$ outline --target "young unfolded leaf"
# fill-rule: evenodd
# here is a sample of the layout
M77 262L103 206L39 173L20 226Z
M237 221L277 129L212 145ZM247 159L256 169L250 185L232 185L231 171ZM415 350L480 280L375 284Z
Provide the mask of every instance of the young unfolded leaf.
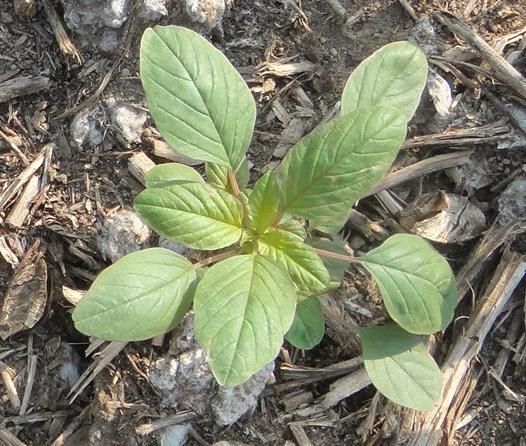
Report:
M360 333L365 368L375 387L385 396L396 403L415 410L430 410L440 396L442 388L442 375L437 365L418 336L409 333L394 325L361 328Z
M359 259L372 275L380 288L387 310L392 318L403 328L411 333L422 334L431 334L444 329L452 320L457 301L457 293L454 275L447 261L425 240L417 236L412 235L398 234L389 238L380 246L370 251Z
M312 348L319 344L323 337L325 329L325 323L321 305L317 297L313 296L298 302L295 317L292 325L284 338L294 346L298 348L307 350Z
M132 253L122 258L99 275L87 293L79 302L72 315L76 327L81 333L110 341L136 341L148 339L171 330L181 321L191 305L194 290L192 285L196 278L195 268L187 259L171 251L160 248L153 248Z
M208 181L211 185L218 188L227 190L228 192L232 193L233 189L228 176L228 172L229 168L213 163L205 163L205 169ZM250 178L249 166L245 157L236 171L236 179L240 190L245 189Z
M164 164L158 165L149 170L145 175L145 186L151 188L158 187L162 187L179 184L190 183L202 183L204 182L200 174L194 168L178 163L168 163Z
M156 26L145 31L141 44L140 73L150 112L161 134L178 152L196 159L217 163L227 167L238 167L250 143L254 126L256 110L254 101L246 84L224 55L200 35L188 29L176 26Z
M313 294L325 291L329 284L330 279L329 274L322 261L313 248L305 244L296 236L284 231L275 230L271 230L260 236L258 240L258 251L262 254L274 260L287 271L293 281L300 290Z
M312 226L325 232L334 233L343 226L354 203L384 175L394 160L406 133L406 122L396 109L377 107L373 107L348 114L332 121L302 138L287 154L277 172L283 187L283 211L309 219Z
M425 54L410 42L394 42L383 47L364 60L350 76L345 86L342 96L342 115L373 106L387 106L395 108L404 118L406 122L410 120L419 104L421 95L426 83L428 66Z
M197 287L194 302L194 326L197 339L209 354L211 368L219 384L229 386L241 384L276 357L283 342L283 338L293 321L296 305L296 298L293 285L285 271L271 260L259 255L244 255L230 258L215 265L207 271Z
M224 191L216 189L204 183L188 183L160 188L147 189L137 196L134 203L134 208L143 219L157 232L165 237L176 241L191 248L211 250L218 249L228 246L238 241L242 233L242 213L241 204L231 195Z
M274 174L269 170L257 181L251 194L249 200L249 206L253 221L253 227L258 234L262 234L275 220L279 213L280 190Z
M335 259L329 256L320 254L320 257L328 271L330 276L330 288L337 288L340 284L350 264L350 262L338 259ZM308 238L305 242L314 248L331 253L342 254L340 255L350 256L350 253L346 249L343 240L338 239L332 240L317 238Z

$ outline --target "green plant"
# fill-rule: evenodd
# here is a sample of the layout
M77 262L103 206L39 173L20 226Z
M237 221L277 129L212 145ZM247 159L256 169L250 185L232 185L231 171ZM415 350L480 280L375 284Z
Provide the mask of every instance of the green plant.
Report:
M219 384L230 386L240 384L276 357L284 338L297 347L308 350L320 342L324 332L324 321L318 295L338 286L350 262L364 266L376 280L394 324L361 329L365 367L378 391L401 405L423 410L431 408L441 391L441 374L419 336L443 330L452 319L457 298L453 274L447 262L424 240L412 235L396 235L360 258L350 257L334 233L342 228L354 203L387 172L405 138L407 123L418 105L428 70L425 56L409 42L395 42L380 49L358 67L346 84L342 99L342 115L305 136L289 151L276 171L265 173L250 191L245 154L252 136L256 113L255 101L242 78L222 54L198 34L177 26L149 28L143 36L141 48L141 77L152 116L165 139L181 153L206 162L207 184L196 170L182 164L168 164L155 167L146 175L146 189L135 198L134 209L159 234L194 249L223 251L195 264L166 249L155 248L129 254L102 272L72 314L78 331L111 341L140 341L173 329L193 305L195 335L209 355L210 366ZM298 217L309 221L309 231ZM315 229L322 238L310 237Z

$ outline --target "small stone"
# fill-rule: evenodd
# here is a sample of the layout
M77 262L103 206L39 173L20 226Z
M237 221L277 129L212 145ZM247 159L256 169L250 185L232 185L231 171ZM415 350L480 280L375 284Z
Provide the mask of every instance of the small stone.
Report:
M185 0L185 10L192 21L203 25L208 31L216 27L221 27L221 23L226 7L232 0Z
M166 0L143 0L143 3L140 8L139 13L139 17L148 22L153 22L159 20L163 16L168 15L168 11L166 7Z
M502 223L509 223L523 219L526 214L526 178L519 178L509 184L507 188L502 193L499 198L498 203L499 217Z
M191 428L191 424L184 424L180 425L173 425L166 428L162 429L160 441L161 446L183 446L185 443Z
M13 17L8 13L6 12L1 12L0 15L0 21L4 22L2 23L9 24L14 22L14 21Z
M120 28L127 18L128 9L129 5L129 0L110 0L106 5L103 10L102 16L102 20L105 25L112 28Z
M103 33L100 42L99 46L101 50L105 53L110 54L114 52L118 48L119 44L119 38L117 32L109 29L106 29Z
M437 31L438 27L432 19L428 16L423 16L415 25L412 29L410 39L419 46L426 55L433 55L440 54L445 49L442 41Z
M331 48L329 51L332 56L336 56L338 55L338 51L334 48Z
M120 102L111 107L111 121L119 131L125 140L130 143L139 142L141 138L143 128L147 119L147 113L129 104Z
M366 243L364 239L360 236L356 234L352 235L349 241L349 243L351 247L354 251L358 251L365 246Z
M223 426L230 425L234 423L247 413L251 413L256 407L258 398L261 393L267 384L274 381L273 373L275 364L271 362L258 372L252 376L249 380L242 384L234 387L219 387L217 395L211 403L212 411L214 415L216 424Z
M186 255L184 254L188 251L186 247L172 240L167 239L161 236L159 240L159 247L171 250L181 255Z
M96 109L85 109L78 113L73 119L70 126L70 134L72 139L72 143L79 148L83 147L86 145L93 147L95 147L101 144L103 140L103 133L98 118L97 120L98 114Z
M36 12L36 0L14 0L14 10L16 14L25 17L31 18L35 16Z
M97 238L97 245L100 252L104 258L113 262L130 253L148 247L152 233L148 227L142 221L135 212L128 210L121 210L106 219L100 232Z
M451 89L447 81L437 73L430 69L428 76L427 83L427 88L432 99L436 112L443 117L447 117L450 113L450 108L452 104L452 98Z

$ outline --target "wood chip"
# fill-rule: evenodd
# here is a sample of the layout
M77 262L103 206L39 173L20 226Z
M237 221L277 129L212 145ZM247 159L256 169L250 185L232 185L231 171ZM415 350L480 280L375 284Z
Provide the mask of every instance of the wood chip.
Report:
M14 410L17 411L19 410L21 404L20 399L17 392L16 386L15 386L11 375L12 371L6 364L0 361L0 377L7 392L9 399Z
M42 76L37 77L19 77L0 83L0 103L3 103L15 98L32 94L45 90L51 89L51 82L49 78Z
M134 178L135 177L141 184L145 185L145 174L156 165L144 152L138 152L128 159L128 170Z
M39 175L33 175L29 180L17 201L6 218L5 220L8 225L18 228L23 226L30 213L30 209L33 202L40 190L39 179Z
M294 62L290 63L270 62L266 64L261 73L263 75L269 75L279 77L287 77L294 76L299 74L308 73L314 72L318 67L313 63L305 60L306 61Z
M2 428L0 428L0 441L2 445L3 446L26 446L26 444L20 441L16 436L6 429Z
M6 292L2 309L0 313L0 337L5 340L11 335L35 326L44 313L47 302L47 266L44 259L45 247L41 240L37 240L26 253L10 281Z

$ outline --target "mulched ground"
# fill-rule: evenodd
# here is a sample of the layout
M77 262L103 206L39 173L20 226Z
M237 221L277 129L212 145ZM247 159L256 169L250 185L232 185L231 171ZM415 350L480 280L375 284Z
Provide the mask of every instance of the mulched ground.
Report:
M147 342L129 344L70 405L68 395L71 386L94 360L83 355L89 341L74 330L70 317L72 296L87 288L106 263L97 246L97 235L105 218L120 208L129 208L142 184L129 172L129 159L141 151L156 162L166 161L154 155L152 142L160 139L149 119L138 143L126 143L108 115L108 101L116 99L146 110L138 72L138 43L146 24L131 17L121 32L121 49L107 55L67 30L82 56L83 64L61 52L42 6L29 18L15 12L12 0L0 0L0 84L20 76L49 78L49 85L40 91L0 103L0 130L7 138L0 139L0 305L15 294L23 303L10 314L0 314L0 371L3 375L0 391L0 433L10 432L21 444L0 436L0 444L48 445L63 434L56 444L145 445L159 443L159 430L143 436L136 431L139 426L177 413L160 407L161 398L148 382L148 368L169 349L170 334L159 347ZM505 144L522 139L526 130L525 100L502 81L484 76L491 68L475 54L462 65L455 64L459 56L440 59L449 48L467 45L436 21L417 25L399 1L340 0L347 16L340 17L328 2L281 0L250 1L234 0L222 23L222 33L217 29L207 34L241 72L254 94L258 107L257 131L249 152L252 180L277 164L289 146L336 110L345 79L358 63L382 45L416 35L420 43L437 47L432 67L444 78L452 90L454 112L446 119L438 115L428 94L411 125L409 137L453 132L500 122L501 130L490 130L488 140L473 139L444 145L416 145L401 152L393 171L438 155L473 149L471 168L454 173L439 169L394 187L388 196L365 198L355 208L360 214L350 221L343 234L356 252L366 252L391 233L407 231L398 212L423 194L440 191L462 196L482 211L488 228L496 227L499 214L499 198L510 182L526 176L526 144L511 149ZM298 352L286 344L278 360L277 384L267 387L255 412L227 428L219 428L205 418L192 419L193 429L187 444L209 444L221 440L236 440L251 444L345 445L354 444L405 444L399 432L407 414L387 403L369 386L321 413L303 417L287 404L292 394L279 385L307 377L303 373L289 374L301 366L321 368L360 356L351 327L385 320L378 289L361 270L350 270L341 289L333 294L327 334L321 345L309 352ZM452 416L451 442L468 445L517 445L526 443L525 393L526 380L524 304L525 284L520 282L498 319L462 388L467 402ZM420 19L443 9L463 16L466 23L495 48L506 37L508 41L501 51L508 58L516 51L515 67L525 75L526 0L448 2L429 0L409 2ZM524 223L499 241L458 310L456 324L437 339L436 357L442 361L488 286L505 249L525 254ZM4 204L1 197L41 153L42 164L33 172L40 185L28 205L28 214L18 226L9 223L26 184ZM80 112L95 116L103 141L96 146L76 147L70 126ZM467 241L434 244L450 261L456 273L461 270L484 235L480 233ZM306 407L327 392L336 378L332 376L296 387L306 398ZM174 5L170 15L157 23L179 23L196 27L180 14L180 5ZM22 413L5 386L10 377L23 409ZM9 336L14 319L32 327ZM89 104L85 103L109 75L109 83ZM466 86L466 78L477 83L475 90ZM32 257L22 260L37 241ZM495 364L504 364L496 379ZM59 18L63 11L56 1Z

